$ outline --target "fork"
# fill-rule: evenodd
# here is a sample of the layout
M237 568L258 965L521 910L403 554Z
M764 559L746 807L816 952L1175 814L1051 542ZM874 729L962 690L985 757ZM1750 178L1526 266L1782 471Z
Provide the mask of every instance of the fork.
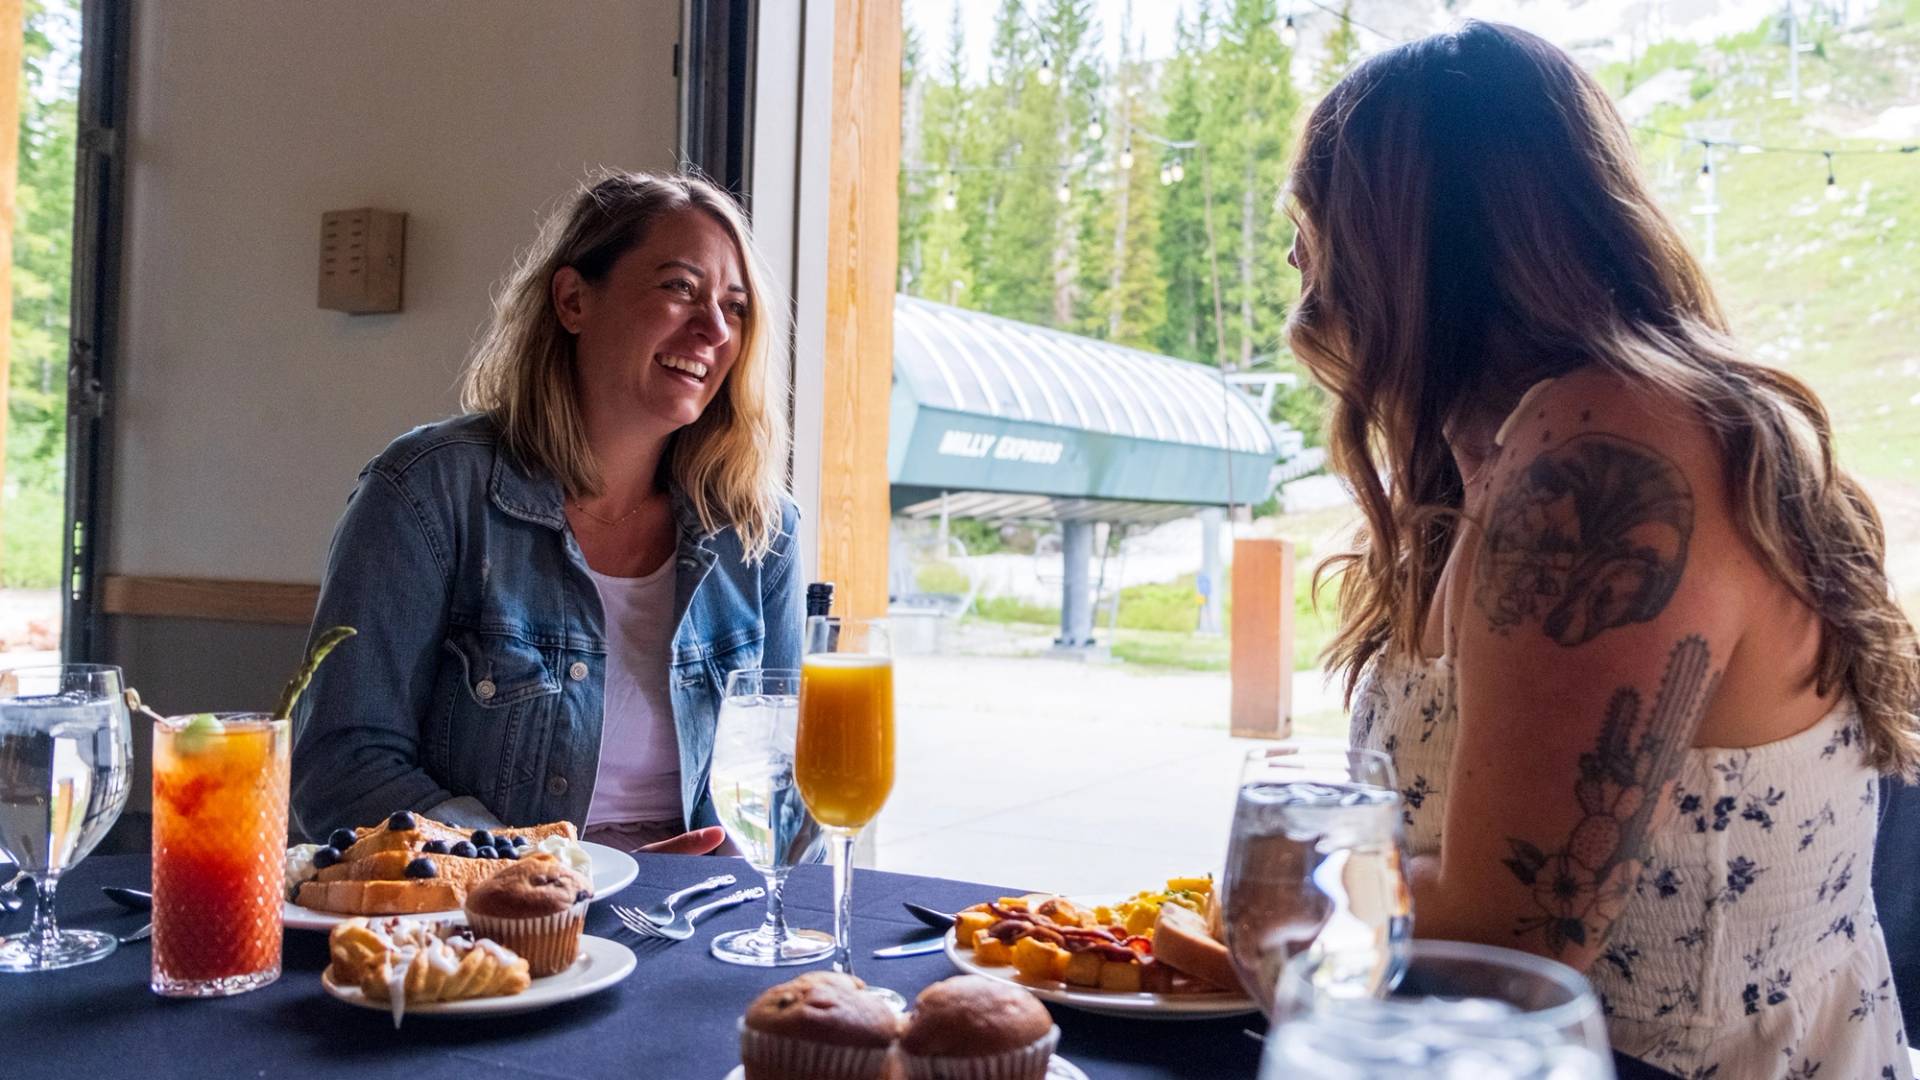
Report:
M638 913L654 923L667 923L674 918L676 905L694 895L735 884L737 879L733 874L720 874L681 889L668 895L656 905Z
M665 921L654 921L647 912L632 907L611 906L610 910L627 928L643 939L670 943L685 940L693 935L695 925L701 917L712 912L764 897L765 888L758 886L739 890Z

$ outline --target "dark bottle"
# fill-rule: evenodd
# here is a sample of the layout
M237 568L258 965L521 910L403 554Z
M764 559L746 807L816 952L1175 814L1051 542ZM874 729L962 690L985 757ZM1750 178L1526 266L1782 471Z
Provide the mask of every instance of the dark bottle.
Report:
M807 617L825 616L830 615L835 585L831 582L814 582L807 585L805 601Z
M830 582L815 582L808 585L806 591L806 621L803 651L808 653L837 651L839 620L831 616L834 585Z

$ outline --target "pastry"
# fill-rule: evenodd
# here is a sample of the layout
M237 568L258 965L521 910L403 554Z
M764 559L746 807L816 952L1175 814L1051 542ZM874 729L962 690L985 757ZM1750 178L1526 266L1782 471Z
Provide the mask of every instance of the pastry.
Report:
M406 1005L512 995L526 990L531 983L527 961L495 942L476 938L470 931L451 924L417 920L353 918L335 926L329 937L330 963L325 976L337 986L357 986L369 1000L389 1002L396 1028L400 1024Z
M465 830L404 810L373 827L335 829L325 845L301 845L288 851L289 897L298 905L316 910L350 914L401 914L459 909L470 890L524 856L541 850L552 853L590 874L591 861L578 844L576 828L567 821L495 830Z
M1023 989L981 976L963 975L932 984L920 993L899 1042L908 1080L1044 1080L1060 1034L1045 1007Z
M889 1075L891 1048L898 1030L898 1020L884 1002L864 992L864 983L850 976L831 972L812 972L766 990L750 1005L740 1024L742 1061L745 1080L881 1080Z
M552 975L573 965L593 889L589 880L548 854L533 854L509 864L469 892L464 907L469 925L481 936L498 941L527 958L534 976Z

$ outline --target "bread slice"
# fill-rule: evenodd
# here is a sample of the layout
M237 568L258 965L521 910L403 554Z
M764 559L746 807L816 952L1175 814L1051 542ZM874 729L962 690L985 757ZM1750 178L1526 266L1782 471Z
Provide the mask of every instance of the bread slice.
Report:
M1239 990L1240 985L1226 947L1209 933L1206 917L1178 904L1166 903L1160 906L1152 938L1153 955L1159 961L1202 982L1223 990Z
M448 883L431 880L381 880L377 881L308 881L301 886L294 902L300 906L318 911L355 915L406 914L457 910L463 903L460 890Z
M317 873L316 880L323 882L346 881L402 880L407 865L416 858L427 858L436 865L437 874L435 880L452 885L464 896L467 890L513 864L513 860L471 858L446 854L420 854L410 850L391 850L379 852L369 857L340 863L324 868Z
M414 830L393 831L384 824L355 829L357 841L343 853L342 863L368 858L381 852L403 850L416 851L425 841L444 840L450 845L470 838L474 830L449 825L416 813L414 817L416 825ZM535 842L557 834L571 840L577 839L577 831L571 822L565 820L532 826L503 828L495 831L517 836L524 836Z

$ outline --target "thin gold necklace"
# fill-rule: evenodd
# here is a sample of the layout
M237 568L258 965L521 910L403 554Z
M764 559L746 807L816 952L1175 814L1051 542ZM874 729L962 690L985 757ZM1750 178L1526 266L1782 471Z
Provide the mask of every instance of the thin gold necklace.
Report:
M588 509L576 499L572 505L575 510L593 520L609 527L616 526L631 518L646 506L645 499L626 513L613 518L604 517Z

